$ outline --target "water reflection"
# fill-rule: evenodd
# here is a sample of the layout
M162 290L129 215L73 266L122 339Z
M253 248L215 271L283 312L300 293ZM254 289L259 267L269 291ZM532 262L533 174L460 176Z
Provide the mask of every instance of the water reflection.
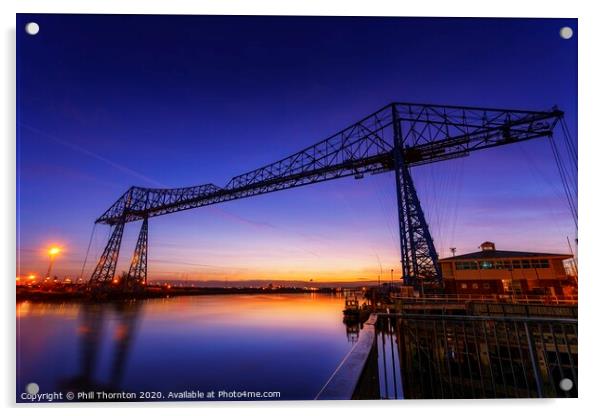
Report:
M346 316L342 319L346 327L346 331L347 339L352 345L358 341L361 328L361 324L359 318Z
M46 304L27 302L17 305L17 391L22 392L27 383L34 381L40 385L40 392L61 391L85 392L90 391L153 391L214 390L279 391L283 400L313 399L357 339L360 329L359 322L346 325L341 321L344 298L330 295L298 295L266 294L187 297L149 300L114 304Z
M80 309L79 325L77 329L79 344L79 372L75 377L59 382L60 389L77 392L82 391L102 390L108 392L121 390L121 384L142 306L142 302L122 302L113 304L83 304ZM108 382L101 382L96 377L96 371L100 361L102 342L106 338L113 342L112 354ZM106 325L107 316L112 310L115 321L114 328L106 328L107 333L112 330L112 334L104 334Z
M412 399L489 398L568 397L577 397L577 373L578 359L576 322L552 320L546 318L447 316L414 315L402 317L379 318L376 335L379 371L380 397L389 399L404 398ZM563 391L559 384L566 377L575 384L569 391Z

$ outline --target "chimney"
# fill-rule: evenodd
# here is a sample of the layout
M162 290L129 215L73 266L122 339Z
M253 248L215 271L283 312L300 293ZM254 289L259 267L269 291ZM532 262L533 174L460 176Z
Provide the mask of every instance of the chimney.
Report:
M496 250L494 242L486 241L480 245L481 250L484 251L494 251Z

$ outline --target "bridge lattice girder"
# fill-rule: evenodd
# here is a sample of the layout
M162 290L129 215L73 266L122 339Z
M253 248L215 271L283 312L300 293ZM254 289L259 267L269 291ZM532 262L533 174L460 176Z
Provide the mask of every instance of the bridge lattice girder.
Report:
M120 235L126 222L144 220L134 259L144 259L133 261L134 273L130 272L136 282L146 279L147 218L199 207L354 175L357 177L394 170L396 174L402 268L402 276L407 284L441 284L441 276L434 244L410 174L410 168L421 165L465 156L474 151L552 135L554 127L563 115L562 111L530 111L401 103L392 103L335 134L286 158L234 177L223 188L211 184L182 188L164 189L131 187L95 222L113 225L116 229L90 281L108 283L113 277L120 244Z
M154 188L131 187L102 215L97 219L96 223L115 224L122 221L129 222L203 206L348 176L391 171L395 167L392 108L397 110L403 157L407 166L411 167L467 155L473 151L544 136L551 136L554 125L563 114L556 110L544 112L396 103L385 107L324 140L281 160L232 178L225 187L208 184L193 187L160 189Z

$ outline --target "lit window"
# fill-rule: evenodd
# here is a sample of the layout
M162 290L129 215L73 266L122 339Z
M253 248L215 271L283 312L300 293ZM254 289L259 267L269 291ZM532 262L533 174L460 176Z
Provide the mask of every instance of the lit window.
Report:
M493 267L493 263L490 261L481 261L480 264L480 268L483 269L492 269Z
M467 284L466 283L462 283L461 286L462 289L467 289Z
M477 289L479 288L478 283L473 283L472 285L472 289Z
M455 265L456 270L478 270L479 266L479 263L475 261L470 261L466 262L456 262Z

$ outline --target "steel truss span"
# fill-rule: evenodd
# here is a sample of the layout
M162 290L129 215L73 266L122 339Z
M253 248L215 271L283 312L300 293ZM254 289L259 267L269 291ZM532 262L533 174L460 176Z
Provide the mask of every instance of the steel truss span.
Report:
M532 111L405 103L392 103L333 135L286 158L234 177L223 187L211 184L182 188L166 189L131 187L95 221L115 227L116 233L110 240L91 278L91 282L106 284L113 281L120 243L123 224L153 217L228 201L350 176L360 178L364 175L395 171L396 177L403 277L407 284L441 284L441 275L437 261L437 255L410 173L412 167L469 155L473 151L515 143L541 137L551 137L555 126L564 114L556 108L549 111ZM146 247L147 229L144 225L141 230L140 244L130 270L133 275L128 281L146 281ZM145 264L140 264L141 255Z

